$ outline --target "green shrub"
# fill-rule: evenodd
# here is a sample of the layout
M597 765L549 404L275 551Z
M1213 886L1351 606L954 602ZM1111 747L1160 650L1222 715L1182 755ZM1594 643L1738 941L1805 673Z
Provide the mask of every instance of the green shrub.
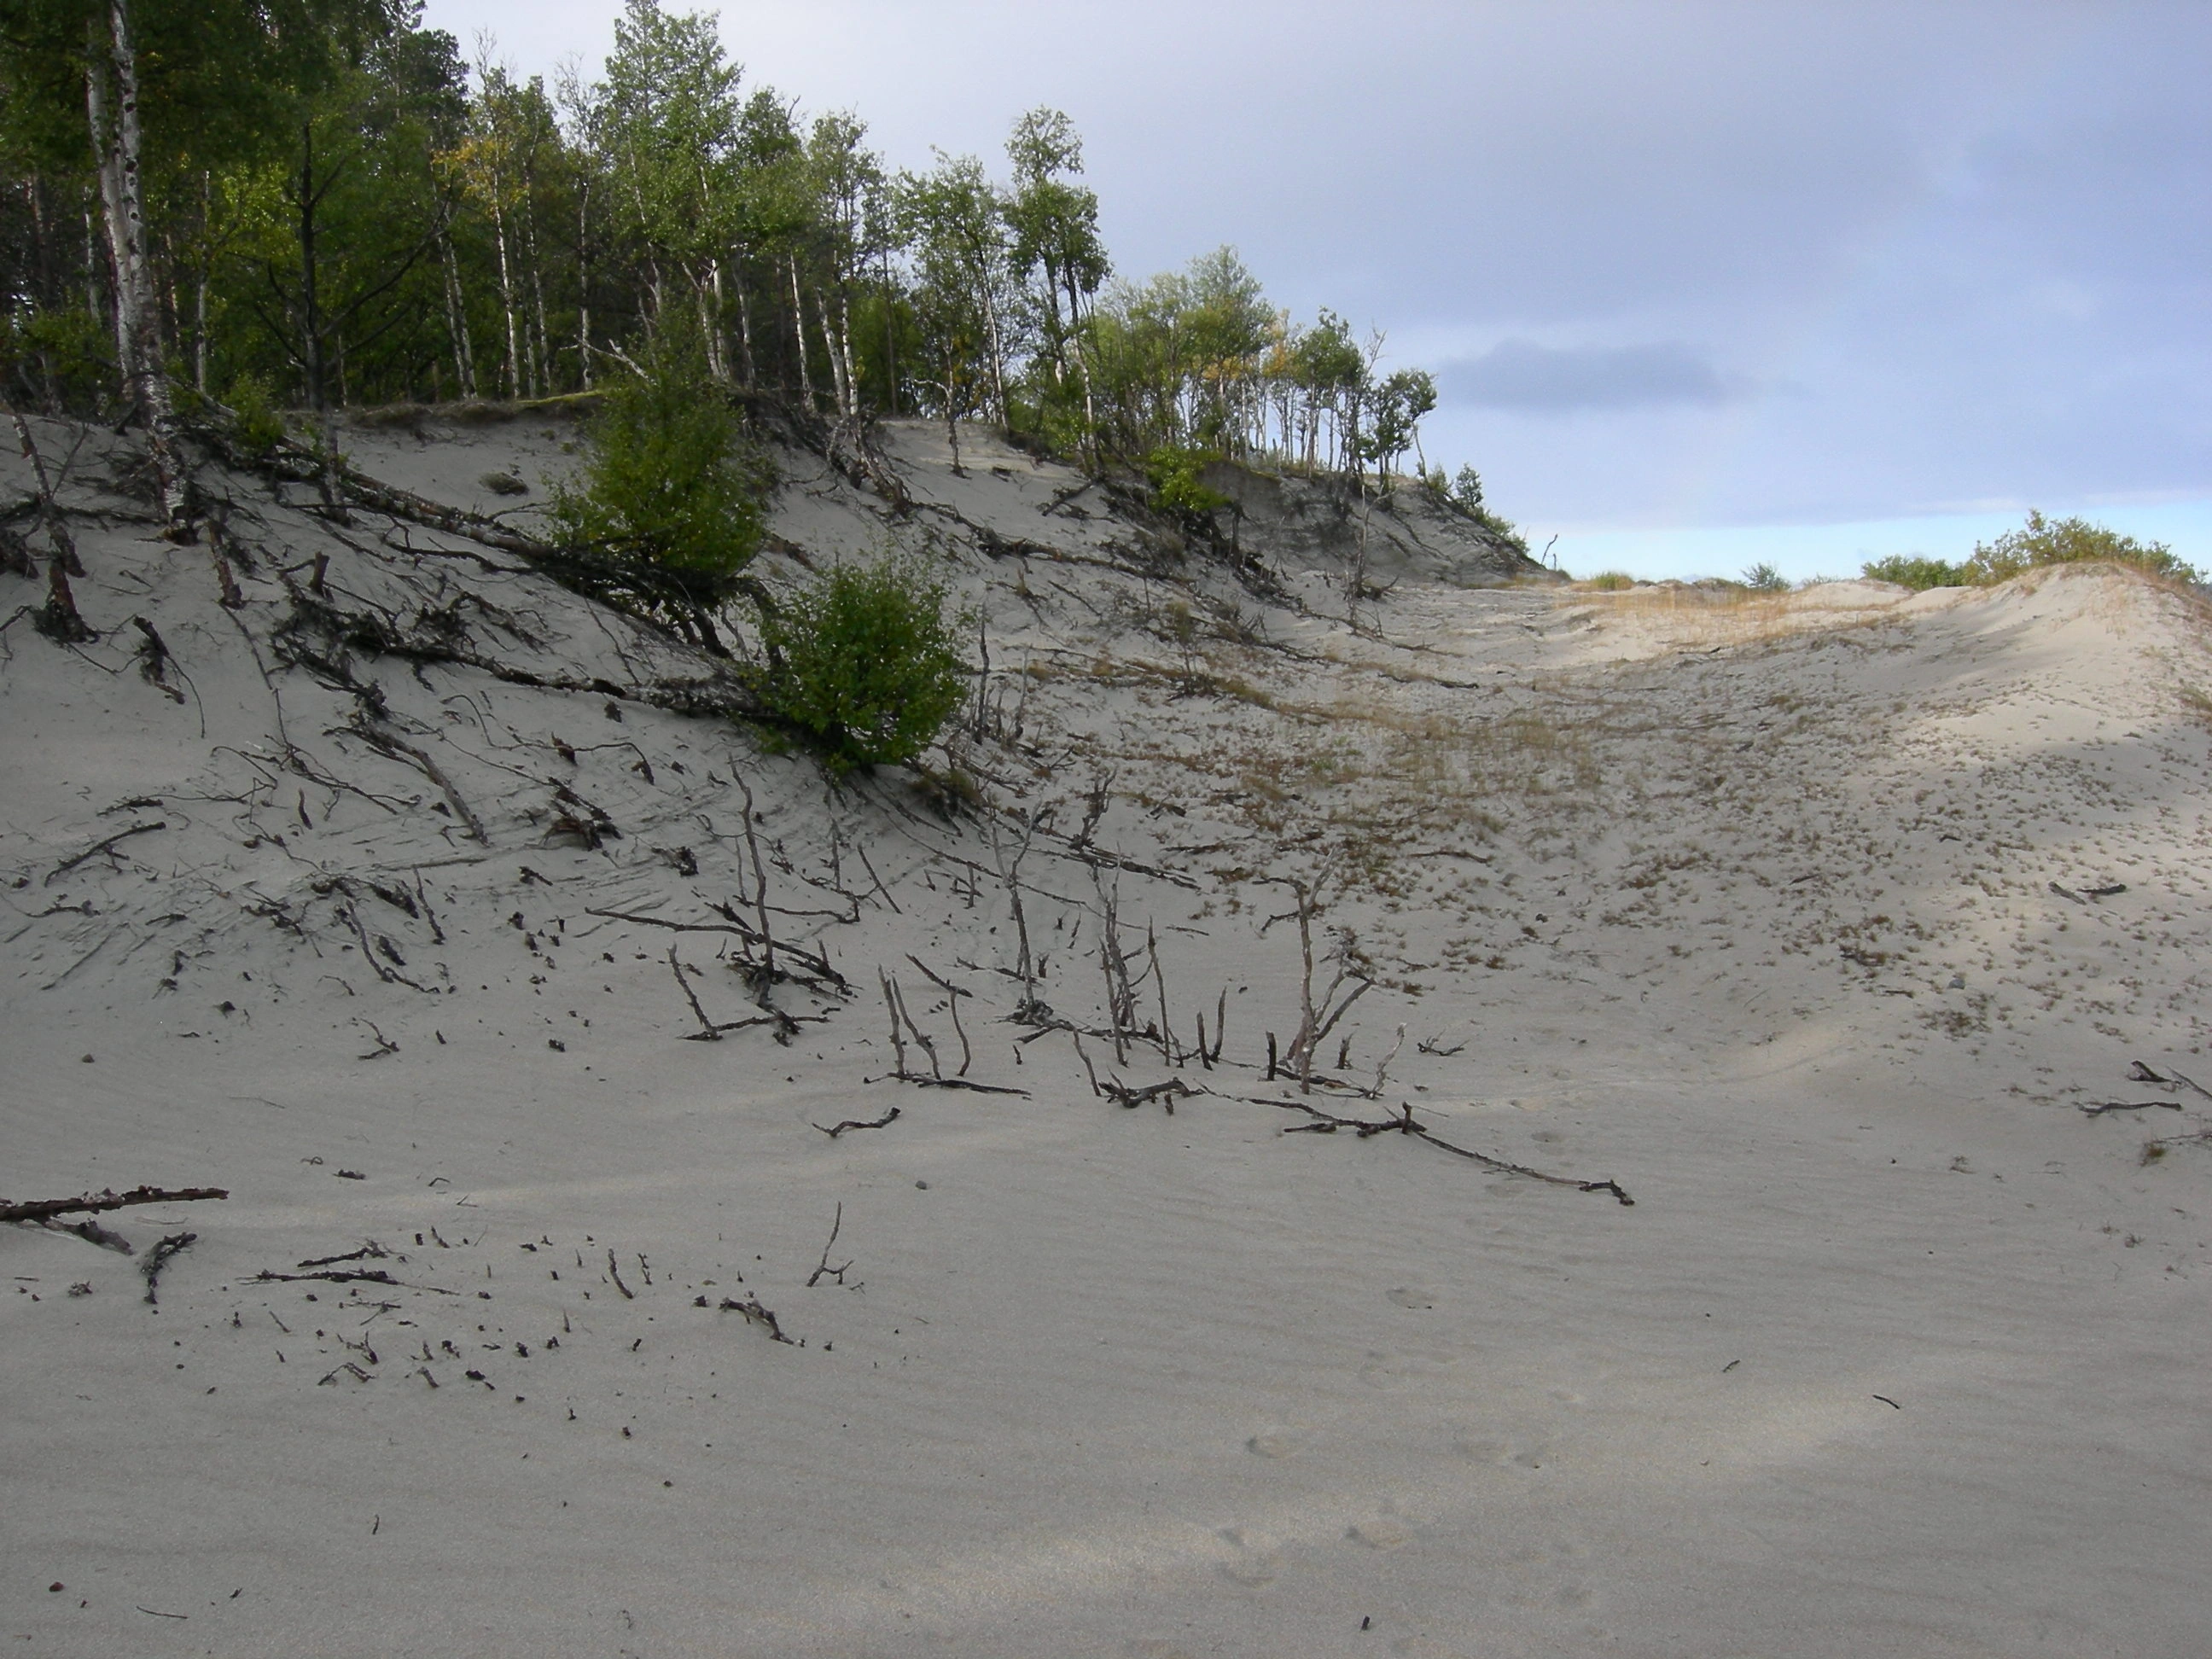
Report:
M888 558L870 566L836 566L764 618L763 633L770 661L760 685L768 708L802 734L834 775L878 764L910 763L929 745L964 698L967 670L952 645L944 586L913 561Z
M1583 585L1589 588L1600 591L1620 591L1632 589L1636 586L1634 578L1625 572L1612 571L1601 573L1592 577Z
M2153 574L2194 583L2203 580L2200 574L2159 542L2144 543L2076 517L2049 520L2039 512L2031 511L2024 528L2006 532L1988 544L1978 544L1965 568L1968 580L1978 586L2001 582L2034 567L2086 562L2109 562L2130 565Z
M1771 562L1760 562L1745 570L1741 580L1744 586L1753 592L1769 593L1789 592L1791 585Z
M742 416L709 369L696 320L681 307L672 307L640 361L641 374L629 377L608 392L588 429L586 458L575 482L555 484L550 514L566 541L676 574L711 600L716 586L744 568L760 547L772 474L764 458L750 441Z
M268 456L286 436L286 428L266 380L257 374L241 374L231 386L228 402L235 418L234 434L240 447L249 456Z
M1146 457L1145 471L1152 489L1154 506L1163 510L1188 514L1206 514L1228 504L1228 497L1207 488L1202 482L1203 468L1216 457L1209 451L1163 444Z
M1951 564L1941 559L1918 555L1893 555L1863 564L1863 576L1867 580L1892 583L1915 591L1966 586L1971 579L1965 566Z

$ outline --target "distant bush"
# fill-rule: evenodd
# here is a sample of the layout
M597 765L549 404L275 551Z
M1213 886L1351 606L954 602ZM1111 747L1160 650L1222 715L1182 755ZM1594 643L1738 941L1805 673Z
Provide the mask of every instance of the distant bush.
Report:
M2032 510L2024 526L1977 545L1970 559L1956 564L1919 555L1893 555L1863 565L1866 579L1892 582L1918 592L1938 587L1995 585L2035 568L2066 563L2106 562L2125 564L2155 575L2194 583L2203 580L2197 569L2176 557L2164 543L2144 543L2076 517L2054 520Z
M763 618L763 635L769 661L759 685L767 708L798 731L834 775L879 764L910 763L925 750L961 703L966 689L966 668L952 646L944 587L912 561L888 558L869 566L836 566Z
M1599 591L1620 591L1633 588L1636 584L1633 577L1624 572L1612 571L1601 573L1589 579L1583 586Z
M1968 585L1969 579L1966 568L1936 558L1916 555L1892 555L1862 565L1864 579L1891 583L1915 591Z
M2203 580L2199 572L2173 555L2167 544L2142 542L2077 517L2052 520L2032 510L2024 528L2007 532L1989 544L1978 544L1965 568L1969 581L1979 586L2003 581L2030 568L2062 563L2109 562L2130 565L2153 574L2194 583Z
M1742 582L1747 588L1758 592L1783 592L1790 590L1790 583L1771 562L1759 562L1743 573Z
M672 307L639 361L641 371L609 390L587 431L587 455L576 483L556 483L550 493L550 514L565 540L682 576L700 598L713 602L717 586L745 567L759 549L772 474L764 458L750 441L742 416L709 369L696 323L682 307Z

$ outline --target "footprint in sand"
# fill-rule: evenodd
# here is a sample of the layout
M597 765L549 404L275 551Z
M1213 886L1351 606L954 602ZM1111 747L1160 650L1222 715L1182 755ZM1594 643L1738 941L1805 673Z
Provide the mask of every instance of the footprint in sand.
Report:
M1385 1390L1394 1390L1404 1387L1407 1382L1405 1360L1380 1351L1368 1351L1366 1359L1358 1374L1361 1381L1371 1388Z
M1397 1548L1410 1541L1413 1536L1411 1530L1401 1523L1386 1516L1359 1522L1346 1529L1346 1538L1371 1549L1386 1550Z
M1254 1455L1270 1459L1285 1458L1292 1455L1298 1448L1297 1437L1287 1431L1270 1429L1250 1437L1246 1443L1246 1449Z
M1401 1307L1412 1310L1427 1310L1435 1307L1436 1300L1434 1292L1414 1287L1399 1287L1387 1291L1388 1299Z
M1241 1587L1257 1589L1272 1583L1279 1576L1279 1564L1277 1552L1263 1539L1243 1528L1233 1527L1221 1529L1218 1535L1236 1552L1231 1559L1218 1564L1218 1571L1224 1578Z

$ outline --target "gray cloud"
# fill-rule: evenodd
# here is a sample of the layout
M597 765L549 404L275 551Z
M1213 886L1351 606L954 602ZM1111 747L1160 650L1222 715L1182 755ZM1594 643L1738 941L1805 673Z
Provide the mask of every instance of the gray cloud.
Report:
M1700 351L1673 342L1614 347L1548 347L1524 339L1507 339L1477 358L1445 365L1439 378L1447 399L1482 406L1549 413L1684 404L1710 406L1729 401L1748 389L1745 383L1720 371Z

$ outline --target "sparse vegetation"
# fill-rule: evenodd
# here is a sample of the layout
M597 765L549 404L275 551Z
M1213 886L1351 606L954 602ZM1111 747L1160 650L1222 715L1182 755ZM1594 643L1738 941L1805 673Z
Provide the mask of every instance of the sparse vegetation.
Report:
M1579 585L1587 588L1604 592L1623 591L1632 589L1636 586L1635 579L1626 572L1609 571L1598 574Z
M1754 592L1769 593L1789 592L1790 586L1789 581L1771 562L1759 562L1746 570L1742 578L1743 586Z

